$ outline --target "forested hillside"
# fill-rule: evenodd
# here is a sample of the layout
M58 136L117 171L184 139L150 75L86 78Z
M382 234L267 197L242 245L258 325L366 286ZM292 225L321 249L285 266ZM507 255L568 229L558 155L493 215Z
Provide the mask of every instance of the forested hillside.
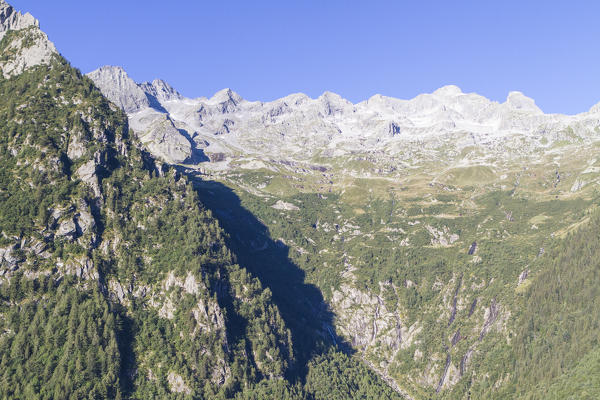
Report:
M485 236L475 230L480 221L495 218L501 222L488 240L480 239L461 249L427 246L428 236L409 235L412 245L422 239L420 246L398 248L389 238L395 231L410 230L415 217L395 215L403 203L376 199L363 204L367 212L356 217L353 206L334 194L321 195L299 194L284 199L298 209L282 210L270 206L275 200L250 194L230 180L231 187L213 182L196 182L202 199L227 229L236 229L237 235L227 240L248 260L271 259L283 252L304 272L303 278L323 291L322 302L343 305L328 316L323 314L321 323L332 323L349 343L377 370L377 363L389 351L396 355L390 363L389 373L404 377L401 388L410 388L412 398L546 398L552 394L555 398L594 398L599 330L595 319L599 297L597 277L600 271L595 250L600 226L596 198L541 202L532 202L506 192L484 193L478 201L490 209L469 215L466 224L455 220L452 229L467 237ZM265 280L278 296L289 302L296 285L285 271L269 271ZM531 230L531 221L540 215L561 217L563 221ZM423 369L432 371L429 382L418 381ZM443 359L425 357L427 351L449 355ZM511 210L516 219L509 221L500 206ZM446 371L432 368L434 364L449 364ZM449 205L436 205L433 216ZM258 218L269 227L247 221ZM395 325L399 314L401 323L417 329ZM422 209L417 220L427 221ZM561 229L565 221L578 221ZM344 254L343 263L336 262L340 254ZM250 262L248 267L262 272ZM410 381L420 382L411 388Z
M0 326L0 398L10 398L266 398L279 391L295 398L313 398L313 389L303 386L308 369L311 383L327 379L319 365L342 355L333 352L308 364L309 358L326 350L328 342L303 357L303 366L298 363L291 335L269 291L240 265L225 243L226 233L203 205L185 176L153 159L130 134L126 116L99 93L92 83L56 53L48 63L28 67L22 73L0 79ZM350 378L338 371L342 383L377 393L389 392L374 375L365 382L366 369L350 357L345 362L360 372ZM9 31L0 44L2 51L17 42L29 47L41 38L35 26L16 31ZM20 57L17 50L4 59ZM326 396L321 387L316 397Z
M95 75L105 92L114 96L114 103L58 53L31 15L21 15L0 0L0 399L288 399L292 400L399 399L595 399L600 397L600 194L600 121L593 111L572 117L543 114L531 100L515 94L501 105L448 87L405 103L380 97L359 107L329 93L315 100L297 94L272 103L247 102L228 89L210 99L186 100L163 81L136 85L123 71L106 68ZM489 107L502 115L504 141L490 140L486 130L470 135L458 125L436 123L450 112L469 128L477 107ZM412 140L403 127L387 120L401 111L422 124L433 109L436 135ZM350 125L356 127L335 152L322 148ZM359 130L375 129L375 136L362 140ZM405 120L414 135L426 130ZM236 137L249 128L253 135Z

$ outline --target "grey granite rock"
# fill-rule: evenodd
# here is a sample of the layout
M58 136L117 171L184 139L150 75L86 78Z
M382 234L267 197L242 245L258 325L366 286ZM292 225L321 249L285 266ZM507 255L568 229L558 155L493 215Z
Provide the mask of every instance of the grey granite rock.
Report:
M143 122L133 122L131 126L138 127L137 134L142 142L153 155L169 163L182 163L191 157L192 153L192 147L190 142L175 126L170 118L166 114L154 113L145 117Z
M23 14L14 10L14 8L3 0L0 0L0 41L9 30L20 30L32 26L39 27L39 23L30 13Z
M157 79L152 82L146 82L139 85L141 89L145 91L148 95L153 96L156 100L160 102L178 100L182 100L185 98L164 80Z
M47 35L39 29L39 23L30 13L22 14L14 10L14 8L2 0L0 0L0 41L4 38L9 31L21 31L21 34L14 37L10 42L6 44L3 53L6 57L0 63L0 68L4 77L7 78L17 75L30 68L40 65L49 64L57 53L57 51L53 43L49 41Z
M144 91L135 83L121 67L105 66L87 74L107 98L128 113L132 113L150 106L150 102Z

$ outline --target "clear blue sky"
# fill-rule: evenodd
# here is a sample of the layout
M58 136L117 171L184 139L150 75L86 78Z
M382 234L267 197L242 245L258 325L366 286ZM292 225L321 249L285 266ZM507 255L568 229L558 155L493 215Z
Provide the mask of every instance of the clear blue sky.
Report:
M223 1L85 0L7 0L17 9L29 11L40 20L42 27L73 65L86 73L104 64L122 65L137 82L161 77L188 97L210 96L219 89L230 87L249 100L271 100L295 92L303 92L315 98L326 90L333 91L354 102L362 101L377 93L400 98L410 98L448 84L458 85L466 92L475 92L503 102L510 90L519 90L532 97L545 112L575 113L587 110L600 100L600 1L489 1L269 0L227 0Z

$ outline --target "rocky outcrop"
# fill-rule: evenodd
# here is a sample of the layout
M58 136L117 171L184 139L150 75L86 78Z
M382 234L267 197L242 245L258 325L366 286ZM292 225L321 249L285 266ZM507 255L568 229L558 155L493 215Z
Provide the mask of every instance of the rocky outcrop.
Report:
M77 227L74 218L67 218L60 223L57 230L55 235L59 238L65 238L71 241L75 239L77 232Z
M527 268L521 272L518 278L518 283L516 284L521 285L526 280L529 274L529 269Z
M333 291L332 305L336 313L338 326L344 337L348 338L354 346L362 350L366 350L377 343L381 343L393 351L408 348L416 339L422 328L416 323L409 327L404 325L397 312L389 310L381 298L371 293L363 292L347 284L342 284L339 290Z
M285 202L282 200L278 200L275 204L271 206L273 208L279 210L296 211L300 210L298 209L300 208L290 203Z
M460 367L459 372L460 370L460 376L461 376L465 375L471 359L473 355L474 351L472 348L470 348L461 359L460 363Z
M456 316L457 310L457 300L458 294L462 284L462 274L458 281L458 284L454 293L452 301L451 313L448 324L448 328L454 321Z
M152 113L154 114L143 116L131 125L138 128L137 133L141 141L153 155L169 163L182 163L192 156L192 147L189 141L175 126L169 117L165 114ZM147 120L145 126L140 123L143 119Z
M182 393L187 395L191 395L191 390L180 375L172 371L168 373L167 379L171 392L178 393Z
M448 353L446 357L446 360L443 372L436 389L436 393L439 393L443 386L446 380L448 370L451 364L451 355Z
M85 141L82 140L82 133L78 132L79 133L71 134L67 150L67 155L71 161L75 161L79 159L86 154L87 150Z
M479 336L479 340L481 341L489 331L494 323L495 323L499 315L499 307L495 300L496 299L492 299L490 307L485 309L485 313L484 318L485 321Z
M97 164L95 160L91 160L80 166L76 171L75 175L84 182L86 182L92 189L96 197L101 197L101 191L98 179L97 172Z
M0 248L0 266L3 268L0 268L0 274L4 275L7 269L12 270L16 267L21 258L15 252L18 248L17 244L2 248Z
M31 27L39 27L39 22L30 13L23 14L14 10L14 8L3 0L0 0L0 40L4 37L9 30L19 30Z
M48 233L52 238L52 231L55 238L66 239L64 240L73 241L79 238L81 244L87 247L94 247L96 240L96 223L95 219L89 210L89 205L82 199L77 206L73 205L66 208L59 208L52 210L48 226ZM89 240L86 242L81 242L84 237Z
M49 64L57 53L57 51L53 43L49 41L47 35L39 29L39 22L28 13L24 14L15 11L13 7L8 4L3 0L0 0L0 40L4 39L10 30L17 33L9 38L7 42L3 42L2 51L3 58L0 62L0 68L4 77L8 79L38 65L45 65Z
M173 319L175 313L180 300L172 289L177 288L183 289L183 292L197 297L197 305L190 311L195 319L197 324L193 332L189 332L193 337L203 333L216 332L221 332L221 338L226 348L227 339L225 333L225 320L223 312L217 302L212 298L205 297L208 293L205 285L197 280L193 274L189 273L184 278L178 277L172 272L167 275L162 285L161 291L153 295L150 303L160 307L158 311L161 317L169 319Z
M76 276L80 279L85 280L98 281L99 275L97 270L90 259L86 257L81 257L76 259L72 259L65 262L63 267L58 269L63 271L63 273Z
M145 82L138 86L148 95L151 96L160 103L167 101L183 100L185 98L164 80L157 79L152 82ZM94 78L91 79L95 80Z
M450 232L448 227L442 227L441 229L437 229L427 224L425 227L432 237L431 242L432 246L439 246L446 247L450 246L460 239L459 235Z
M580 178L577 178L573 184L570 190L573 193L582 190L585 185L586 187L586 182Z
M150 106L150 103L145 93L128 75L121 67L105 66L87 74L102 92L104 96L128 113L133 113Z

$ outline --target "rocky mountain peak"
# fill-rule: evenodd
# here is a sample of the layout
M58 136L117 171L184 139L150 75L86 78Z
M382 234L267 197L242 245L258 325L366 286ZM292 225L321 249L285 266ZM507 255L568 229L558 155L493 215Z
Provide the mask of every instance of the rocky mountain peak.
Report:
M121 67L111 66L105 66L87 74L106 97L130 115L130 127L137 132L142 143L157 157L171 163L181 163L191 156L191 145L187 138L176 128L161 102L166 101L184 99L181 95L165 82L157 79L150 83L137 84ZM131 118L135 114L136 118Z
M121 108L128 113L136 112L143 108L151 106L145 93L129 76L122 67L116 66L104 66L87 74L95 83L106 97Z
M592 113L600 113L600 102L590 108L589 112Z
M433 94L439 97L455 97L464 93L462 91L458 86L454 85L447 85L440 88L433 92Z
M20 32L13 36L9 42L5 42L2 49L3 59L0 63L0 68L4 77L7 78L20 74L26 70L39 65L48 65L57 53L54 43L50 42L46 34L39 29L39 22L29 13L23 14L14 10L14 8L4 1L0 0L0 40L4 39L9 31L15 31Z
M214 96L209 99L209 103L218 104L226 102L232 102L236 105L242 101L243 99L241 96L229 88L226 88L219 91L213 95Z
M156 79L151 82L146 82L141 84L140 87L149 94L155 97L159 101L163 101L182 100L183 96L173 88L173 87L163 80L159 79Z
M318 98L322 101L332 102L337 103L351 104L350 102L342 97L338 94L333 92L327 91L326 91Z
M336 114L343 113L344 109L348 107L352 107L353 104L339 95L333 92L325 91L317 100L322 104L325 109L325 115L332 115Z
M4 37L5 33L10 30L19 30L31 26L39 27L39 21L30 14L29 13L23 14L14 10L14 8L3 0L0 0L0 40Z
M276 100L272 103L276 103L281 102L286 104L291 105L299 106L309 101L310 101L310 97L303 93L295 93L287 96L278 100Z
M526 96L522 92L516 91L511 91L507 97L506 103L511 109L521 111L530 112L538 114L543 114L542 110L537 107L534 100Z
M232 112L236 111L238 106L243 100L241 96L230 89L226 88L219 91L211 98L206 102L210 105L214 106L218 106L219 112L223 114Z

